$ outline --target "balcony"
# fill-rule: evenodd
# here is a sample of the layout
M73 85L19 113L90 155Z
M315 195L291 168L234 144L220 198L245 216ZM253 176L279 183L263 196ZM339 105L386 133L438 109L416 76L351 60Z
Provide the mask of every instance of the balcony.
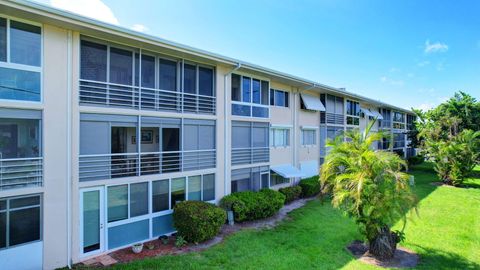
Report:
M240 148L232 149L232 154L231 161L232 165L251 164L256 163L269 162L270 157L269 154L269 147L257 147L253 148Z
M381 128L390 129L392 125L392 122L388 120L380 120L379 124L379 128Z
M36 158L22 158L0 159L0 190L4 190L16 188L31 187L39 187L43 185L43 157L38 157Z
M321 124L329 124L344 125L344 115L342 114L330 113L326 112L322 112L320 113L321 117Z
M216 167L216 149L211 150L175 151L136 153L106 154L96 155L81 155L79 158L79 177L80 181L104 180L108 179L146 175L188 171L210 168Z
M207 96L203 95L149 88L142 87L100 82L88 80L80 80L79 95L81 105L88 105L114 107L142 110L168 111L173 112L184 113L215 114L216 106L216 98L212 96Z

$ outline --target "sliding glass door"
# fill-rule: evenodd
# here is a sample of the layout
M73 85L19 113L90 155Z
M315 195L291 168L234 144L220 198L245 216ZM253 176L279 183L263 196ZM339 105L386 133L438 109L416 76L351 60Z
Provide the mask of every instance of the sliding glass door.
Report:
M103 187L98 187L94 188L89 188L81 191L80 205L81 209L81 254L86 255L90 255L104 251L104 200L104 194Z

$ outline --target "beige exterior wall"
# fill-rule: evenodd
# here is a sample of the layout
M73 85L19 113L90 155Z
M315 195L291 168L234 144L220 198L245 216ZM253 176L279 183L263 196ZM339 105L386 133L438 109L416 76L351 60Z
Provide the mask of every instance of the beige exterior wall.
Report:
M315 111L300 110L300 97L298 97L296 105L298 109L298 126L296 130L297 135L298 153L298 162L301 163L307 161L315 160L319 163L320 153L320 149L319 145L320 139L319 133L320 117L320 113ZM316 127L316 144L312 146L303 146L301 141L302 131L303 127ZM311 95L320 98L319 92L305 91L301 93L303 93Z

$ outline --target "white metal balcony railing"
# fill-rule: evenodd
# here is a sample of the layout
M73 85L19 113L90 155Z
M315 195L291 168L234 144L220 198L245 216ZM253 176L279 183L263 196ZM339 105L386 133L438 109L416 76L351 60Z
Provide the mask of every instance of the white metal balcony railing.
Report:
M87 155L81 155L79 158L79 177L80 181L100 180L125 177L186 171L196 170L216 167L216 149L208 150L178 151L160 152L136 153L105 154Z
M43 186L43 157L36 157L34 158L22 158L0 159L0 190L4 190L13 188L17 188L33 186Z
M254 147L252 148L240 148L232 149L232 154L231 161L232 165L250 164L257 163L265 162L269 162L270 158L269 153L269 147Z
M345 119L344 120L345 115L343 114L330 113L326 112L321 112L321 123L324 124L331 124L344 125Z
M142 87L100 82L87 80L80 80L79 92L80 104L103 106L121 107L145 110L170 111L173 112L186 112L208 114L215 114L216 104L216 98L212 96L193 94L181 92L171 91Z

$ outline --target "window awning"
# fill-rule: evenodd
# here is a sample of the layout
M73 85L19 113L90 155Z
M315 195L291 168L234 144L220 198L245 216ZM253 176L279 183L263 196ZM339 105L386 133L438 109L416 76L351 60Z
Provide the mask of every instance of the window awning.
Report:
M375 117L376 117L376 115L370 111L371 110L366 108L360 107L360 111L364 113L366 116Z
M310 110L319 111L324 111L326 110L319 98L311 95L305 94L301 94L301 98L306 108L306 109Z
M382 120L384 119L383 116L377 111L373 110L371 111L374 115L374 118L375 116L378 120Z
M270 169L280 175L285 178L302 177L304 177L304 174L299 170L293 166L289 164L284 164L286 165L271 166Z

